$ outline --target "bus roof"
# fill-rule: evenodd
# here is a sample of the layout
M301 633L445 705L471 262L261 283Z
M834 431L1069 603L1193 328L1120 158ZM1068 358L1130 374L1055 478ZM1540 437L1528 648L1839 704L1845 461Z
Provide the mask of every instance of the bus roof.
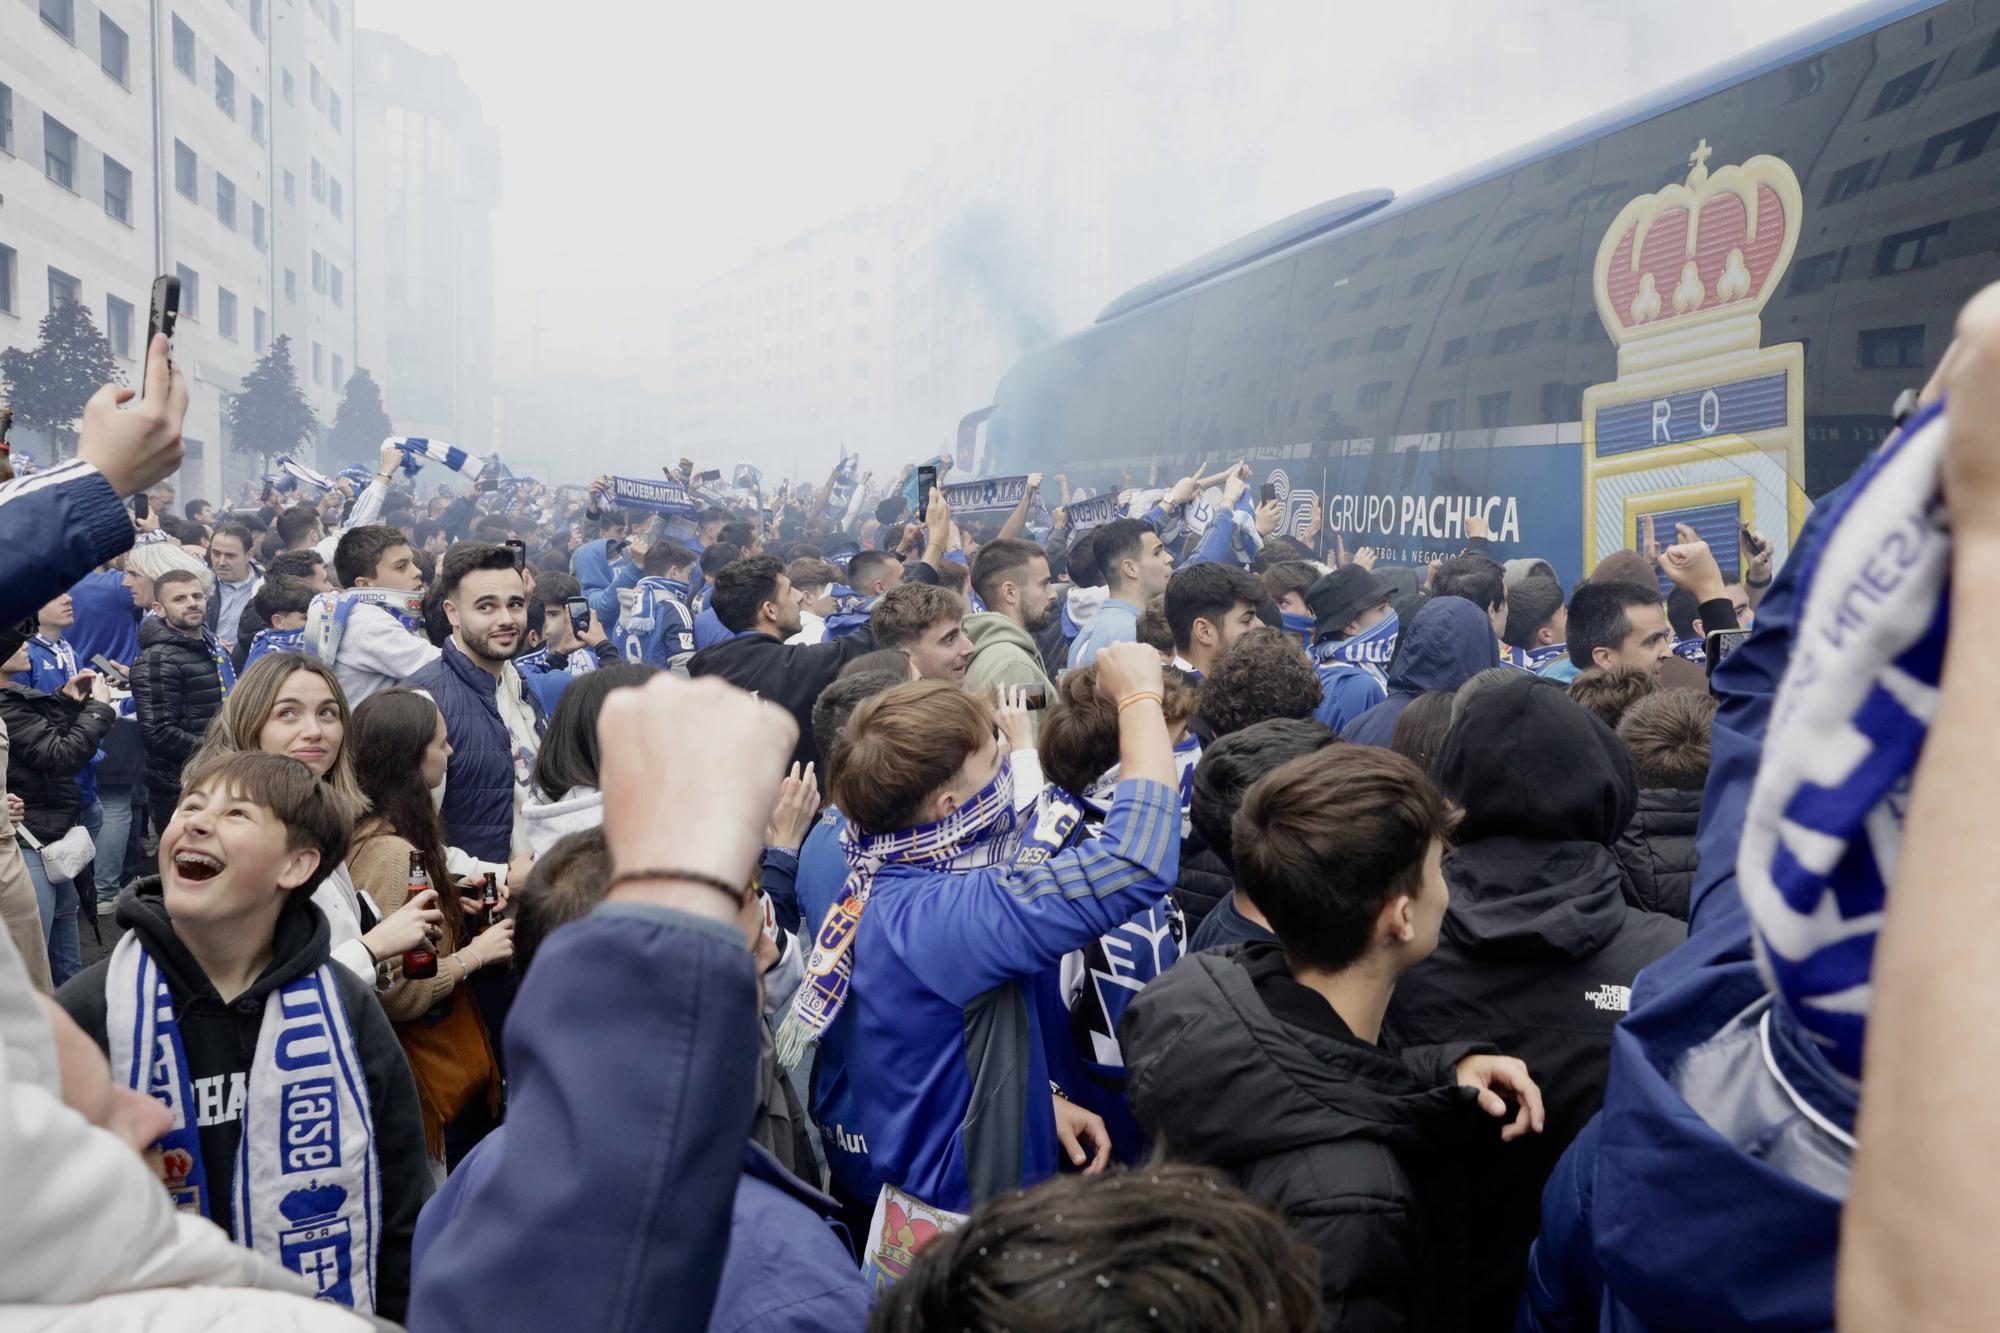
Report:
M1132 288L1106 305L1093 324L1104 324L1201 289L1217 279L1279 258L1307 245L1329 242L1357 225L1371 226L1446 196L1560 154L1940 4L1946 0L1869 0L1585 120L1551 133L1509 153L1474 164L1429 185L1402 195L1379 189L1347 195L1300 212L1207 253Z

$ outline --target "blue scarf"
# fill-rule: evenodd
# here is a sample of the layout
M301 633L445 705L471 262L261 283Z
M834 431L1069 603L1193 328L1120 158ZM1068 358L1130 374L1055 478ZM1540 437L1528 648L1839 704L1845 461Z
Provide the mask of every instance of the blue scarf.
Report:
M1533 649L1527 652L1525 665L1527 669L1538 674L1551 663L1568 659L1568 650L1566 644L1556 644Z
M361 587L316 595L310 605L302 645L306 654L331 667L336 661L340 644L354 610L361 605L376 606L389 613L409 632L422 632L422 593L374 587Z
M304 653L305 626L283 630L271 628L260 630L254 637L245 659L245 671L264 656L274 653Z
M1399 619L1395 611L1391 611L1375 624L1349 639L1324 638L1312 645L1311 654L1317 663L1339 662L1384 668L1393 657L1399 632Z
M1301 646L1310 652L1315 638L1316 618L1310 614L1290 612L1282 612L1281 617L1283 629L1297 638Z
M1677 658L1699 665L1706 665L1705 644L1699 636L1683 639L1676 639L1671 650Z
M868 623L876 599L862 595L844 584L834 584L831 589L835 609L826 618L826 638L831 639L844 638L855 633Z

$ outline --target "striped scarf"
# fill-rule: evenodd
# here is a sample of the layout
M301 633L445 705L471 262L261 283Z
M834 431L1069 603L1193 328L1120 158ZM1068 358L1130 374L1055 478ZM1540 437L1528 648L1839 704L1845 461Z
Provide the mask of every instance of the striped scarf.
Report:
M860 833L851 822L843 827L842 848L849 870L841 895L820 924L805 964L806 976L777 1032L777 1059L782 1067L792 1068L823 1035L847 1000L854 965L852 946L876 876L885 865L904 865L935 873L957 874L1014 862L1020 839L1009 757L1003 756L994 779L963 805L943 819L903 831L872 835Z
M1736 856L1743 901L1752 923L1759 963L1776 996L1839 1075L1858 1084L1869 1008L1874 944L1898 861L1909 787L1938 698L1947 635L1951 538L1939 477L1947 429L1936 405L1917 416L1877 454L1848 490L1818 547L1803 553L1793 651L1776 694Z
M1323 638L1312 646L1311 655L1317 663L1340 662L1382 668L1393 658L1400 627L1398 615L1392 610L1377 623L1358 634L1346 639Z
M483 457L469 454L457 447L444 442L418 437L389 437L384 443L398 448L404 455L403 469L406 475L413 477L417 474L423 462L434 462L458 473L470 481L476 481L487 465L487 460Z
M360 587L316 595L309 607L302 646L303 653L329 666L333 665L353 611L361 605L374 605L387 612L412 634L422 631L422 593L386 588Z

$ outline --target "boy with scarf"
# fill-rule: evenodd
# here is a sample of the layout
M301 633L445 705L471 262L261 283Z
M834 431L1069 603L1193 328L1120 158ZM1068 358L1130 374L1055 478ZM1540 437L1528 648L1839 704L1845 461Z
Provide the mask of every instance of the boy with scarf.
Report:
M864 703L852 717L833 762L832 796L850 823L842 845L851 872L845 893L819 928L804 985L779 1035L779 1059L792 1064L853 998L853 1093L871 1160L885 1180L864 1257L873 1280L884 1284L902 1275L925 1229L951 1229L979 1202L1048 1177L1058 1169L1059 1134L1077 1167L1088 1159L1074 1126L1095 1118L1048 1092L1049 1072L1031 990L1066 955L1159 901L1174 884L1179 854L1178 802L1158 657L1141 644L1110 645L1097 656L1100 689L1119 709L1122 780L1100 836L1059 852L1075 818L1074 808L1023 829L1016 814L1011 772L988 705L943 682L913 682ZM1096 1165L1109 1148L1097 1142Z
M631 610L621 621L618 632L625 660L685 674L687 662L695 650L691 585L699 556L680 542L664 540L648 548L643 558L644 577L636 584L637 597Z
M163 1179L176 1207L208 1217L238 1241L308 1279L323 1299L401 1320L409 1289L409 1251L418 1212L430 1191L414 1084L394 1033L367 984L328 961L328 926L309 896L346 853L352 817L333 790L295 760L249 751L204 762L187 775L186 793L161 836L161 878L136 882L119 899L118 920L127 930L111 954L64 985L57 1000L108 1054L115 1079L166 1104L173 1126L161 1140Z
M1317 579L1304 596L1315 617L1314 638L1308 650L1322 683L1323 701L1314 718L1336 733L1386 697L1386 668L1394 653L1399 633L1399 618L1391 605L1392 589L1365 564L1345 565Z
M334 557L334 571L344 591L317 596L309 610L304 639L304 651L332 668L352 708L378 691L400 683L437 659L441 651L422 634L422 582L407 537L392 526L373 524L351 529L340 538Z
M261 658L272 653L303 653L308 612L316 594L311 585L290 575L268 575L251 599L251 613L260 625L243 659L244 671Z

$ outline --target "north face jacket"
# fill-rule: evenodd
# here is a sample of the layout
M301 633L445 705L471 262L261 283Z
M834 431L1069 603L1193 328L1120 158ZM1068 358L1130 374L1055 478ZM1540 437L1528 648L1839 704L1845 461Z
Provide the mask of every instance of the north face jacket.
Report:
M132 693L146 751L149 788L154 794L179 791L182 769L201 742L211 719L219 712L227 690L234 686L234 669L214 635L182 633L154 614L142 622L139 633L140 653L132 671Z

